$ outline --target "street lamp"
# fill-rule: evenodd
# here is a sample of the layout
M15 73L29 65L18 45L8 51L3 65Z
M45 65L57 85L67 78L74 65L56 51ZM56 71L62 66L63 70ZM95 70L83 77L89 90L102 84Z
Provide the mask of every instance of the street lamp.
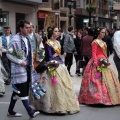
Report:
M69 20L69 25L71 25L71 18L73 17L72 12L72 8L74 4L74 0L68 0L67 4L68 2L69 14L68 16Z
M55 14L57 23L57 27L59 28L59 13L56 12Z
M91 27L91 15L93 11L94 11L96 7L94 3L92 2L91 1L91 0L88 1L90 2L86 5L86 9L89 14L89 27Z
M111 6L110 9L110 16L111 24L111 28L113 28L113 19L115 12L113 9L113 6Z

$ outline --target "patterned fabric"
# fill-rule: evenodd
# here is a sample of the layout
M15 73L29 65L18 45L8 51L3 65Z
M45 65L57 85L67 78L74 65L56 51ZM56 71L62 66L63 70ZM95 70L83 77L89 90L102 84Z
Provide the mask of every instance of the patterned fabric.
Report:
M46 61L48 61L55 60L61 62L59 63L63 63L62 58L61 60L60 56L58 56L54 57L53 54L54 56L56 52L55 52L53 48L52 48L47 44L45 44L45 55Z
M13 84L17 84L26 82L27 80L27 74L26 67L22 66L21 65L21 64L23 60L17 58L13 56L8 53L7 54L8 59L12 60L11 61L11 80ZM21 50L24 50L25 52L26 53L26 49L24 41L23 42L22 38L19 33L15 35L11 41L8 47L8 49L11 48L13 48L13 50L19 50L17 49ZM24 60L25 60L27 59L27 55L25 54L24 56ZM30 66L32 66L32 58L31 61ZM32 55L32 50L31 52L31 57Z
M57 41L53 42L52 40L47 40L47 42L46 42L49 46L53 48L57 55L56 56L60 55L61 51L61 47L59 42Z
M120 104L120 84L118 79L117 78L117 77L111 69L109 67L109 70L107 71L102 72L103 77L108 91L108 93L111 99L111 101L113 105Z
M7 47L7 40L5 34L1 36L2 40L2 47L3 45L6 49ZM10 41L13 37L10 33Z
M94 63L92 58L88 63L84 72L84 75L83 75L81 87L78 99L79 101L79 103L92 104L96 104L113 105L120 104L120 85L117 78L116 78L114 73L113 72L111 68L108 69L111 69L103 73L97 71L96 68L95 64Z
M80 110L76 95L73 89L73 84L70 77L66 67L64 66L66 65L61 64L57 69L57 75L56 73L57 79L57 85L53 85L51 81L51 77L49 73L47 71L47 76L45 76L49 79L46 80L46 84L44 86L47 91L44 97L39 100L36 100L32 98L34 97L30 97L31 104L33 104L37 110L41 110L48 113L66 113L70 111L78 112Z
M0 62L0 92L5 92L5 89L3 77L1 70L1 59Z
M37 42L34 36L32 36L32 40L29 36L29 38L31 42L33 53L35 53L37 49Z
M52 84L52 77L48 70L46 73L46 78L48 78L44 81L45 83L43 87L47 90L45 91L47 91L44 97L39 100L36 100L32 99L33 97L30 98L31 104L33 104L34 105L36 109L41 110L48 113L62 113L73 112L75 113L79 111L80 110L79 106L75 92L73 88L73 86L70 75L69 74L65 65L64 64L60 64L58 68L56 70L56 74L57 84L55 85ZM60 62L61 63L63 63L62 59L58 56L54 57L53 55L56 53L54 49L50 46L47 43L45 46L46 53L47 61L56 60Z
M2 69L3 68L4 68L2 64L1 59L0 60L0 92L5 92L4 80L3 76L4 77L1 71ZM2 41L0 37L0 58L2 55Z

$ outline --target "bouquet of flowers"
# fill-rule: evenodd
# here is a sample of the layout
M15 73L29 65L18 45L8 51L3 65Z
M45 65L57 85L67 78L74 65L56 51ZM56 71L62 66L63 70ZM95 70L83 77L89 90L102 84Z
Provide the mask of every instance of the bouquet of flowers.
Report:
M55 85L57 84L56 75L56 70L60 63L58 61L54 60L50 61L45 64L48 66L48 70L50 73L52 77L52 84Z
M106 67L110 65L110 64L108 60L104 58L100 58L99 61L101 64L101 65L97 67L97 70L101 72L104 71L108 70L109 68Z
M44 48L40 48L38 52L39 58L43 59L45 56L45 52Z
M14 50L11 48L7 50L9 51L8 52L12 55L19 59L23 59L24 57L24 51L22 50L16 49L18 50Z

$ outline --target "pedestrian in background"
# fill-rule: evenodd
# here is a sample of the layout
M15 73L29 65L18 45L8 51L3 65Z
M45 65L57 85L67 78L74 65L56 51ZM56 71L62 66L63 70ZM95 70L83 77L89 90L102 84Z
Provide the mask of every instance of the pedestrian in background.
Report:
M106 33L103 39L104 42L106 42L107 48L107 56L109 57L113 52L113 44L111 39L110 34L108 30L106 30L106 32L104 33Z
M65 37L64 42L63 48L64 52L65 60L65 64L67 67L69 73L72 78L73 76L70 72L71 67L73 63L73 54L76 54L77 53L76 50L74 42L74 37L73 39L74 32L74 28L71 26L68 27L68 32Z
M86 61L82 63L85 63L83 67L83 73L85 68L85 67L91 58L92 56L92 48L91 44L93 40L93 33L94 35L93 30L94 29L90 28L88 29L88 33L83 37L81 45L81 54L83 57L83 61Z
M21 55L24 55L20 58L16 58L18 57L13 54L12 55L9 51L7 54L8 59L11 61L11 79L12 83L13 91L11 98L10 104L8 110L8 114L6 115L16 117L21 117L22 115L22 114L15 112L14 109L15 105L17 101L18 97L20 97L22 102L30 117L30 118L34 118L35 116L39 114L39 112L34 112L30 106L28 98L29 90L29 85L31 81L31 74L34 67L33 64L32 53L32 49L30 41L27 36L28 36L29 32L30 23L29 22L25 20L22 20L18 22L19 33L14 36L11 41L8 47L8 50L11 49L16 52L19 51L23 51L24 53L22 54L21 52ZM20 53L19 54L20 56Z
M11 81L11 80L10 76L11 78L10 71L10 61L7 57L6 55L6 51L10 42L13 37L13 34L12 36L10 28L11 27L7 26L5 27L4 28L4 33L1 37L2 41L2 45L3 49L1 60L4 67L7 73L6 79L5 82L6 85L9 85Z
M39 57L38 56L39 48L41 41L42 43L42 37L41 39L39 34L34 32L34 26L31 22L30 24L29 33L28 37L31 43L32 48L33 52L33 58L34 64L33 62L34 66L34 69L39 65L40 61Z
M83 56L82 58L80 47L81 49L82 37L83 36L82 33L83 32L77 31L76 35L76 39L74 39L74 42L77 53L78 54L74 55L76 63L76 72L75 72L79 77L80 75L80 68L78 68L78 64L77 66L79 60L82 60Z

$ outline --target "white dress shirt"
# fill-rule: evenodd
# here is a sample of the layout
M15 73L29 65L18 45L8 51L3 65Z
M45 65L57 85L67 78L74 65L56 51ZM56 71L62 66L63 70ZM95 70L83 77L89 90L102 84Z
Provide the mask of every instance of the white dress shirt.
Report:
M118 31L114 33L113 40L113 46L116 53L119 58L120 58L120 31Z
M33 36L33 31L30 35L29 33L29 36L32 40Z
M6 36L7 43L7 47L9 45L10 41L10 36Z

